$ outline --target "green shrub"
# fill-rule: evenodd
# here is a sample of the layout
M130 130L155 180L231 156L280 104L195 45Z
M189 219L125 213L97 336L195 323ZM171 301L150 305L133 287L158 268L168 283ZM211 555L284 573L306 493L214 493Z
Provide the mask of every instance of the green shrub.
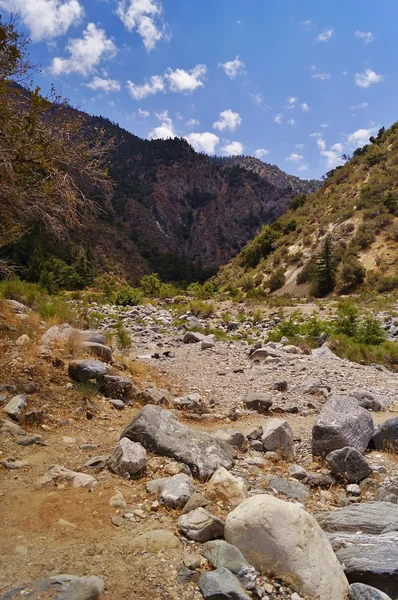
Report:
M324 332L328 332L330 328L329 324L319 318L317 314L313 314L305 323L302 328L303 333L311 339L314 340L320 337Z
M201 316L207 318L213 315L215 311L214 306L211 304L198 299L199 300L193 300L189 303L188 307L191 312L196 316Z
M294 310L288 319L283 319L277 326L269 335L269 339L272 341L280 341L284 337L291 339L300 334L301 332L301 326L302 316L300 310Z
M122 321L119 321L116 326L116 337L118 345L120 348L125 349L130 347L132 342L130 335L128 331L124 326Z
M282 268L278 268L270 278L266 284L267 287L269 287L270 292L276 291L278 289L282 288L285 283L285 276L284 269Z
M356 335L358 327L359 310L350 302L343 302L338 305L337 316L336 320L334 322L334 331L345 335L349 337L353 337Z
M338 275L338 287L340 291L345 292L351 291L359 287L364 282L366 274L366 270L360 261L354 256L349 256L342 261Z
M143 276L140 282L140 286L143 292L147 296L157 296L159 293L162 285L157 273L153 273L148 275Z
M358 325L355 337L356 341L361 344L368 345L377 346L381 344L386 338L386 334L381 325L380 321L374 317L370 314L368 314L361 319Z
M144 297L143 292L139 289L126 286L116 292L115 297L115 304L121 306L136 306L142 304Z

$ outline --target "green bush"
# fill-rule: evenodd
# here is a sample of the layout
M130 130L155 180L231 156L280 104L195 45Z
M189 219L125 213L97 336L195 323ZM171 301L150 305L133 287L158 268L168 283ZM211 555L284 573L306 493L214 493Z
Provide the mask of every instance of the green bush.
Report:
M126 286L117 291L115 295L115 304L121 306L136 306L142 304L144 297L143 292L139 289Z
M337 317L334 323L334 331L345 335L349 337L353 337L357 334L359 315L359 311L352 303L348 302L338 304Z
M143 276L140 282L140 286L143 292L147 296L158 296L162 285L157 273L153 273L148 275Z
M338 275L338 287L340 291L345 292L352 291L360 286L365 281L366 271L361 262L354 256L349 256L342 261Z
M380 321L375 318L370 314L368 314L361 319L358 325L356 334L354 339L360 344L376 346L380 345L386 338L386 334L381 325Z
M284 269L282 268L278 268L270 278L266 284L267 287L269 287L270 292L276 291L278 289L282 288L285 283L285 276Z
M272 332L268 336L271 341L280 341L284 337L291 339L300 334L301 332L301 326L302 316L300 310L294 310L288 319L283 319Z
M215 311L214 306L201 300L197 299L198 300L193 300L189 303L188 307L191 312L196 316L201 316L207 318L213 315Z

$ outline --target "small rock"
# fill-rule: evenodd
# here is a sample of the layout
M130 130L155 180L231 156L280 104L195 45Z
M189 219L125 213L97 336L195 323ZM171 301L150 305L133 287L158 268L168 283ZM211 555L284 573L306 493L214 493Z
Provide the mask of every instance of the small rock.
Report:
M179 530L189 539L200 542L204 542L223 537L224 529L224 522L204 509L202 508L198 508L188 513L181 515L178 521Z
M117 527L119 527L123 525L124 523L124 518L120 516L116 515L112 515L111 518L112 523Z
M195 490L193 479L185 474L177 474L166 481L161 493L160 499L161 503L171 508L181 508L186 504L193 494Z
M366 460L356 448L348 447L344 447L344 448L332 451L326 457L326 462L334 475L339 475L351 483L356 483L361 481L372 474L372 470Z
M253 566L249 564L238 548L222 540L215 540L204 543L203 551L204 557L216 568L226 568L236 575L244 589L253 589L256 587L257 573Z
M263 433L261 439L265 451L277 452L282 458L292 458L294 455L294 444L292 431L288 423L282 419L272 418L263 425Z
M16 395L5 405L4 410L14 421L18 421L21 419L22 413L26 408L27 404L27 397L23 395Z
M144 447L139 443L133 442L126 438L122 438L116 446L112 455L109 460L108 465L109 469L116 474L128 479L140 471L146 466L147 460L147 453Z
M226 568L219 568L214 571L205 573L200 577L199 586L205 600L251 600L251 598L241 585L238 578Z
M253 392L255 393L250 393L242 400L247 409L256 411L260 413L266 413L273 404L273 400L268 394L259 392Z
M248 497L248 490L244 483L232 475L224 468L220 467L212 476L206 487L206 495L213 500L221 501L230 506L235 507L242 502Z

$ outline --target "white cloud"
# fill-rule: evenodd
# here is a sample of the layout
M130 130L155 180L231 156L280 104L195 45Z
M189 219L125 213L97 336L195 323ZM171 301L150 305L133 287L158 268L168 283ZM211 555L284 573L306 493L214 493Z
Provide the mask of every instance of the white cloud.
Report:
M218 144L220 140L218 136L210 132L205 132L203 133L192 133L185 137L189 144L198 152L203 152L210 155L215 155L215 148Z
M322 133L318 132L314 132L309 135L310 138L318 138L322 137Z
M165 91L165 87L164 80L162 76L155 75L150 78L149 82L147 82L142 85L138 85L128 80L126 86L131 97L136 100L141 100L151 95L153 95L159 92Z
M287 102L290 108L294 108L294 106L298 98L292 96L287 98Z
M287 122L287 124L291 126L292 127L294 127L296 125L296 121L293 119L289 119Z
M331 79L331 74L328 72L323 72L317 71L311 75L311 78L316 79L318 79L322 81L327 81Z
M362 73L355 73L355 84L360 87L364 88L368 88L370 85L375 84L381 82L384 78L382 75L378 74L372 69L368 68Z
M259 107L263 102L263 98L262 94L258 93L254 93L256 94L248 94Z
M148 135L148 139L165 139L172 138L176 137L176 133L175 133L173 124L172 119L169 118L167 110L160 113L156 113L156 117L161 121L161 124L153 129Z
M238 55L234 60L223 63L219 63L219 67L223 69L230 79L233 79L244 72L245 63L239 59Z
M221 116L219 120L213 123L213 128L218 130L223 131L227 130L234 131L242 124L242 119L239 114L240 113L234 112L230 109L228 109L221 112L219 116Z
M283 114L280 113L278 114L277 115L273 117L273 121L278 124L281 124L282 122L282 120Z
M169 68L165 75L169 82L171 92L181 92L187 94L191 93L197 89L203 87L207 70L205 64L199 64L189 71L186 71L182 69L177 69L173 71Z
M115 80L110 79L106 79L95 76L91 82L85 85L89 88L93 90L99 90L107 93L112 92L116 92L120 91L121 87L119 82Z
M330 127L328 126L330 125L326 123L322 123L321 125L320 123L320 127L325 129L326 128Z
M233 142L228 142L224 147L223 145L222 150L223 154L228 156L241 155L243 154L243 144L237 141L231 141Z
M0 0L0 7L10 12L18 14L22 21L29 31L32 41L37 42L44 39L53 38L65 34L72 25L78 24L84 14L84 9L77 0Z
M301 143L299 144L295 144L295 148L299 150L303 150L301 149L305 148L305 144Z
M310 109L307 103L303 102L300 106L303 112L309 112Z
M328 151L326 143L321 137L317 141L317 145L319 149L321 157L324 159L325 164L328 169L332 169L340 165L344 162L341 157L341 153L343 152L344 148L342 144L333 144Z
M192 118L186 122L186 124L187 126L192 127L200 124L199 120Z
M269 150L262 148L258 148L260 149L256 149L254 154L256 155L254 156L260 159L268 155L269 154Z
M155 47L157 42L163 39L168 39L165 25L162 18L163 8L160 0L121 0L118 4L117 13L124 25L129 31L136 30L141 37L147 51L151 50Z
M367 102L363 102L356 105L352 105L350 108L352 109L350 110L359 110L363 109L363 110L367 109L369 105L368 104Z
M52 63L51 70L54 75L67 74L75 72L80 74L86 76L95 71L101 60L113 58L117 54L117 49L112 39L106 37L105 31L99 28L93 23L89 23L83 33L82 37L69 40L66 48L70 56L66 58L55 57Z
M143 110L140 108L139 107L138 112L139 116L146 118L150 116L150 112L145 110Z
M369 143L369 137L377 133L378 129L377 127L370 127L372 128L364 129L366 128L356 130L356 131L350 134L347 134L347 144L354 148L361 147Z
M329 42L333 35L334 31L333 27L325 30L315 38L315 41L318 42L322 42L326 43Z
M305 30L308 30L312 28L312 21L310 19L306 19L308 20L301 21L300 25L301 24Z
M297 171L300 172L304 172L308 170L308 166L307 164L303 164L298 167L297 166Z
M358 38L363 40L366 43L364 44L368 44L374 41L375 38L372 32L368 32L356 31L354 35Z
M295 153L292 153L284 160L288 161L297 162L301 162L304 158L304 156L300 154L293 152Z

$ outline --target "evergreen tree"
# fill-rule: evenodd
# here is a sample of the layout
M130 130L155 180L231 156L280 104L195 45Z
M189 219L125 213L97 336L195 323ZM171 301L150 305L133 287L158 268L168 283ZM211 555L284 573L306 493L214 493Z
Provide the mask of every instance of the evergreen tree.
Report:
M317 297L321 297L325 296L334 290L336 283L337 259L333 252L333 247L331 237L327 236L325 239L322 250L316 257L316 268L314 272L312 284L312 293Z

